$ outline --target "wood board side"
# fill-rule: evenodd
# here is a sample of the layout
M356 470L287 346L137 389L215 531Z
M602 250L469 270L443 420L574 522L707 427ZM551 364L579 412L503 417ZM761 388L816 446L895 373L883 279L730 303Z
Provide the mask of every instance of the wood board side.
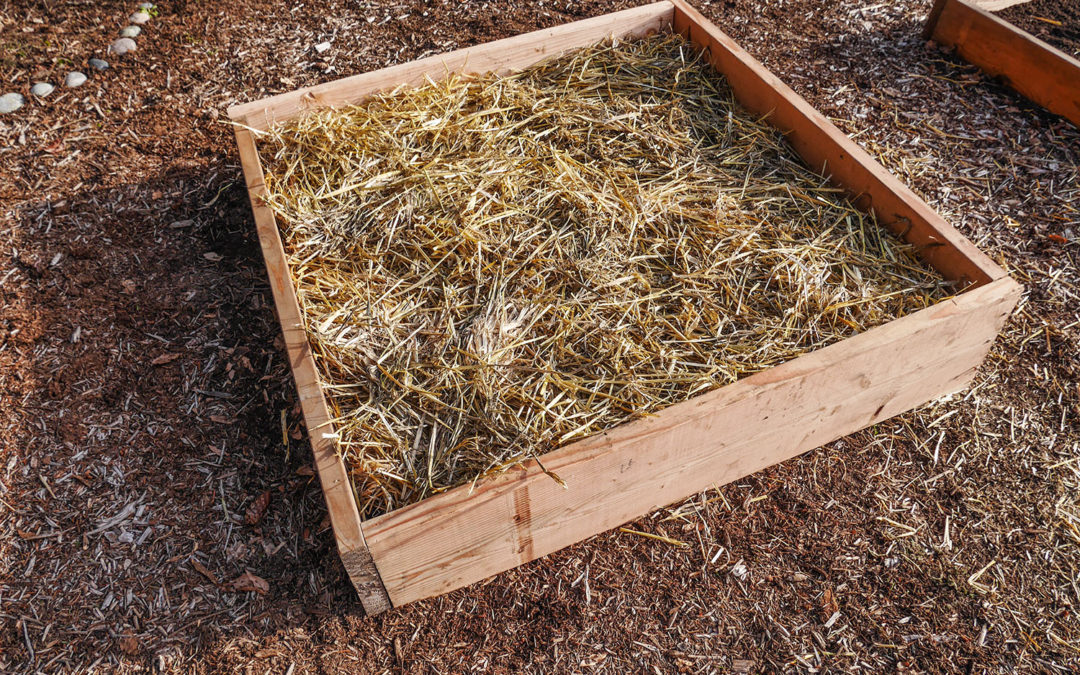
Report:
M1080 126L1080 61L981 8L960 0L941 0L941 8L929 37L940 44L955 48L958 55L991 75L1003 78L1009 86L1032 101Z
M750 474L966 386L1019 297L1020 286L1006 277L885 325L664 410L653 417L633 422L544 455L543 466L565 479L569 489L563 490L533 462L471 490L467 485L364 522L365 532L394 606L452 591L545 555L646 514L653 509Z
M673 14L673 6L668 0L654 3L458 50L367 73L361 74L228 108L230 118L259 130L265 130L271 125L292 119L309 110L355 104L378 92L390 90L403 85L416 86L424 83L427 78L440 79L449 74L511 73L573 49L589 46L611 36L640 36L669 29Z
M934 1L923 28L922 34L923 40L929 40L933 34L942 11L947 0L934 0Z
M672 0L675 6L674 29L708 50L712 64L728 81L741 105L754 113L765 117L785 134L788 141L810 167L826 176L849 193L860 207L875 213L880 223L918 248L924 260L962 288L969 284L980 285L1007 276L1003 270L948 223L918 196L807 102L683 0Z
M330 415L304 328L296 295L274 214L264 203L265 186L262 168L252 131L237 125L235 133L245 180L278 316L281 325L289 362L296 385L317 471L325 497L340 556L368 614L377 614L392 607L367 545L361 525L361 520L345 465L336 448Z
M1031 0L972 0L972 4L976 5L987 11L998 11L1017 5L1031 2Z

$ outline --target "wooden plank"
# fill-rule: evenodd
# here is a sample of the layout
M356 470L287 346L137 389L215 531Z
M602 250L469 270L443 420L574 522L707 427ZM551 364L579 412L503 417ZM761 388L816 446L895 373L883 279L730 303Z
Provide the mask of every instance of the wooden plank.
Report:
M252 132L237 125L235 132L243 171L279 320L282 326L289 361L296 384L317 470L325 497L340 555L367 613L371 615L390 609L390 601L382 584L368 548L361 525L361 520L345 465L336 448L330 416L301 317L300 310L274 215L264 202L265 187L262 169Z
M1019 294L1018 285L861 149L685 3L674 0L504 40L231 108L231 117L256 129L303 113L306 109L357 102L373 92L453 72L507 72L614 34L642 34L674 26L710 50L712 62L725 74L745 107L771 118L811 166L820 168L878 212L879 220L922 248L926 260L950 278L980 286L953 299L661 412L657 417L632 423L546 455L543 464L566 478L572 489L564 492L533 462L470 492L467 485L361 524L344 464L337 454L325 401L304 331L274 216L260 199L265 190L252 130L237 127L237 140L272 286L341 555L369 613L451 590L539 557L707 487L732 480L965 385Z
M954 47L958 55L991 75L1003 78L1012 88L1032 101L1080 126L1080 61L992 14L961 0L940 0L936 20L927 25L928 37L943 45Z
M935 0L928 15L926 22L924 26L922 35L924 40L930 40L945 4L947 0Z
M459 50L274 96L228 108L230 119L243 122L252 128L263 130L272 124L294 118L307 110L355 104L376 93L404 85L420 85L428 78L440 79L449 73L478 74L492 72L504 74L518 70L566 51L591 45L610 36L638 36L669 29L673 10L671 2L663 1Z
M472 493L467 485L363 523L368 542L383 574L383 581L395 606L453 590L543 556L697 492L735 480L966 385L1019 296L1019 285L1004 277L949 300L665 410L654 417L629 424L544 455L543 465L566 480L569 489L561 489L533 462L505 476L479 485Z
M785 133L788 141L810 167L821 172L849 192L859 206L874 211L880 223L919 248L923 259L946 277L964 286L970 284L980 285L1005 276L1005 272L943 219L909 188L889 172L826 118L683 0L675 0L674 29L709 50L712 63L727 79L740 103L750 111L763 116Z
M973 4L989 12L1000 11L1009 7L1029 2L1032 0L973 0Z

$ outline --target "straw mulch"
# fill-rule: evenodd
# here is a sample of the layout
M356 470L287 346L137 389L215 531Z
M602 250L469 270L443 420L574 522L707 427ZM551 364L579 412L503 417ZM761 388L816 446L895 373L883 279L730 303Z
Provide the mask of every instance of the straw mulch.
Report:
M496 473L555 448L658 410L927 306L952 293L946 283L803 164L774 129L744 112L698 51L677 35L656 37L584 49L508 77L458 78L382 95L356 107L313 114L268 132L262 143L270 205L278 217L312 348L334 412L337 434L365 515L374 515Z

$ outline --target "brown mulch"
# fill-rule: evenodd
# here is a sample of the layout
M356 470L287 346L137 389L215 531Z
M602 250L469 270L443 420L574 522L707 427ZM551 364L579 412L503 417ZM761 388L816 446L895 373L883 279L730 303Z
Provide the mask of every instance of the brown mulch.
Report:
M1080 199L1080 132L918 37L929 2L725 1L699 7L886 164L1028 287L1025 298L969 390L645 518L629 527L690 542L685 549L627 533L608 533L473 587L367 619L334 551L285 359L232 139L220 112L228 104L612 10L630 2L350 2L162 2L135 55L77 89L0 118L0 564L0 672L104 670L186 672L684 671L779 670L967 672L1068 671L1080 667L1080 569ZM1 5L0 68L4 90L25 90L45 74L55 82L106 44L134 7L131 3L38 0Z
M1031 0L1033 1L1011 6L997 13L1000 17L1071 56L1080 57L1080 0Z

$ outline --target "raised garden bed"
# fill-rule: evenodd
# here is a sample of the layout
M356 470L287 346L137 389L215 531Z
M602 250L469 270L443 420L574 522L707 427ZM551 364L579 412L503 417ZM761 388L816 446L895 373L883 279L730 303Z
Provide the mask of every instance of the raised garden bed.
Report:
M261 243L341 557L370 614L465 586L631 520L655 508L739 478L967 385L1019 295L1020 287L865 152L688 5L679 1L658 3L463 50L230 108ZM741 105L779 129L807 165L827 176L881 224L917 249L923 261L956 285L956 296L665 409L648 418L633 421L519 464L499 477L459 487L364 521L338 448L326 396L308 340L276 217L264 201L267 191L256 143L257 133L318 109L360 103L376 93L457 73L508 73L571 50L590 46L608 37L638 36L674 30L708 51L709 62L722 74ZM557 474L569 489L551 479Z
M945 46L955 48L957 54L991 75L1000 77L1011 87L1032 101L1080 126L1080 60L1006 20L1010 16L1030 27L1043 25L1047 27L1046 37L1064 48L1075 43L1080 26L1068 26L1075 13L1072 0L1067 0L1059 18L1047 17L1038 18L1025 0L936 0L924 30L924 37Z

